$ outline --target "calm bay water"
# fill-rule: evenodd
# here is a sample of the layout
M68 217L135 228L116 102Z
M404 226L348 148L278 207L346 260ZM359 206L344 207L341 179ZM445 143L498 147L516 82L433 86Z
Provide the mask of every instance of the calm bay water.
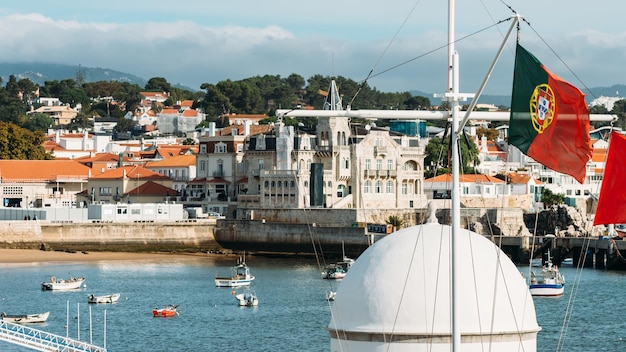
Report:
M248 257L246 261L257 278L252 287L261 301L258 308L238 307L230 288L215 288L213 280L216 273L228 273L233 262L231 258L206 258L159 261L107 261L91 263L57 263L0 265L0 310L12 314L52 311L47 322L33 327L66 336L67 307L69 302L69 335L104 346L103 319L106 309L106 347L111 351L219 351L236 350L259 351L329 351L329 337L326 328L330 318L329 307L324 295L334 283L321 279L316 261L309 259ZM621 313L621 301L626 273L586 269L578 275L574 268L561 267L568 283L566 295L556 298L534 298L538 322L542 328L538 340L538 351L556 351L568 301L573 312L564 338L561 342L563 351L621 351L626 349L626 324ZM40 291L40 282L51 275L59 277L85 276L87 287L73 292ZM121 292L120 302L113 305L87 305L87 294L106 294ZM151 309L167 304L179 304L179 316L167 319L152 318ZM0 351L30 351L25 348L0 341ZM570 294L576 279L580 280L573 303Z

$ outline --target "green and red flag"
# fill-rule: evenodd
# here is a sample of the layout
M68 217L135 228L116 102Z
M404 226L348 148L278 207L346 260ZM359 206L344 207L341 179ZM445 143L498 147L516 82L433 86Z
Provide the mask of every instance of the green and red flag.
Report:
M577 88L549 71L541 62L517 43L515 63L509 132L508 141L534 160L555 171L570 175L580 183L584 183L586 172L586 166L592 155L590 132L589 114L584 94Z
M626 174L626 136L613 131L609 142L609 146L601 188L596 213L594 219L594 225L626 223L626 193L623 181Z

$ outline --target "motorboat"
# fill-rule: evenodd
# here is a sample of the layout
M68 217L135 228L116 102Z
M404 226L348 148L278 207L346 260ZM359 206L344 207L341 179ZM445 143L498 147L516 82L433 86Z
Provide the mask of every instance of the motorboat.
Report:
M245 257L238 258L237 264L232 267L230 275L216 275L215 279L215 283L216 287L236 287L249 286L255 278L250 272L249 268L245 262Z
M322 274L322 278L325 279L334 280L343 279L347 273L342 267L338 266L332 266L323 271Z
M248 291L241 293L237 294L233 294L238 302L239 306L255 307L258 306L258 299L255 292L253 291ZM232 292L235 293L235 291Z
M343 279L352 265L354 264L355 260L351 258L344 256L342 260L331 265L326 267L322 272L322 279Z
M531 273L529 288L531 295L536 296L558 296L564 294L565 278L559 271L558 266L553 265L550 255L550 252L548 251L546 263L542 266L542 270L536 275L532 270Z
M159 309L160 308L154 308L152 312L153 313L153 317L173 317L177 315L178 314L176 305L168 305L164 307Z
M22 324L42 323L46 322L50 312L39 313L37 314L15 315L10 315L3 312L0 315L0 320L7 322Z
M88 303L94 303L98 304L103 303L101 304L108 303L116 303L119 299L121 294L117 293L115 294L103 295L97 296L93 294L88 295L87 300Z
M79 289L83 284L86 278L82 277L71 277L67 279L56 278L55 276L51 276L49 281L41 283L42 290L68 290Z

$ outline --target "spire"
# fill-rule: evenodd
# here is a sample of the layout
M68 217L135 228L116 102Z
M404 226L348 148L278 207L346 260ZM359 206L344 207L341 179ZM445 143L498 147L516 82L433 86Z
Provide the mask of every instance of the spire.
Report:
M323 110L343 110L342 104L342 100L337 88L335 80L331 80L330 86L324 104Z

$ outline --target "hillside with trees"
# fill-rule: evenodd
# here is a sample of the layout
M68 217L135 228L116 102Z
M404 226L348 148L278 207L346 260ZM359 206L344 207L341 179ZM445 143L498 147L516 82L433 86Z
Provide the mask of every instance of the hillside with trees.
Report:
M200 109L207 115L201 126L215 121L219 128L228 123L223 117L228 114L265 114L269 116L265 122L275 121L275 110L281 108L295 108L309 106L321 110L330 81L334 79L343 98L343 104L353 109L409 110L418 109L429 110L433 108L428 97L414 96L409 92L381 92L365 83L361 83L340 76L334 77L315 75L307 79L295 73L285 77L274 75L255 76L237 81L226 80L215 83L205 83L200 86L201 91L193 91L174 86L161 77L154 77L148 80L144 86L122 81L107 81L85 82L82 71L78 70L75 78L45 81L42 85L35 83L28 78L18 79L12 74L5 83L0 77L0 122L10 123L31 132L46 133L49 128L64 128L72 130L88 130L93 127L93 117L105 117L118 119L117 132L131 131L135 126L132 120L125 118L128 112L134 112L141 101L141 92L169 92L170 98L164 104L169 107L179 101L190 100L194 102L192 108ZM52 126L53 121L46 115L29 113L39 107L37 97L57 98L63 103L75 108L80 107L78 116L67 126ZM614 113L619 117L616 126L625 127L626 99L616 103L614 111L608 112L601 107L593 107L591 112L604 113ZM314 124L316 119L284 119L287 124ZM447 109L443 103L438 109ZM378 121L379 125L384 125L385 121ZM155 106L156 113L160 107Z

